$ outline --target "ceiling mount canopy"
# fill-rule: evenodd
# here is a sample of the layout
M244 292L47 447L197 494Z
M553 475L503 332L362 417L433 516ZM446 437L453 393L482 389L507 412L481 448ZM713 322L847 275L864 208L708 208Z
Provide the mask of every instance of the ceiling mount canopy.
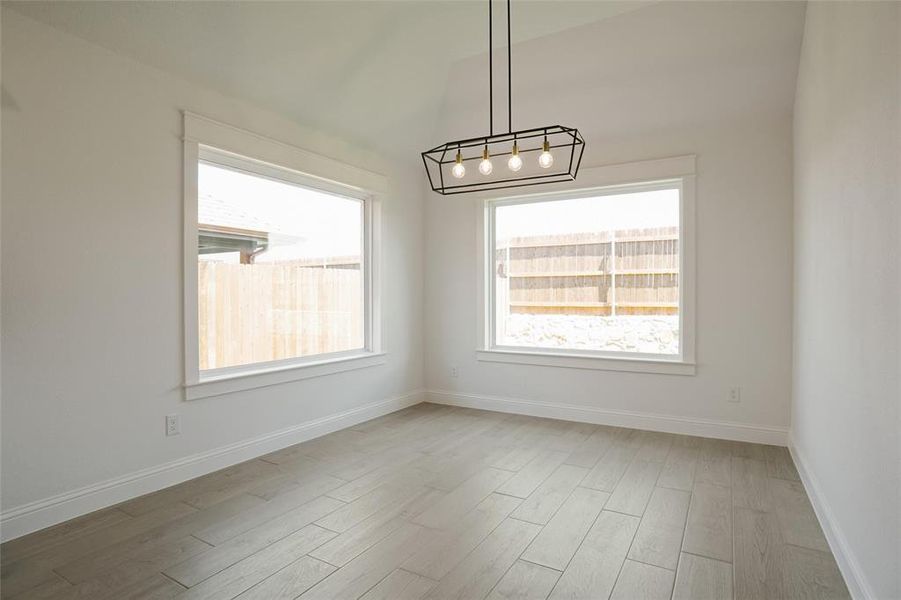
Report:
M493 112L493 33L492 0L488 0L489 46L489 135L447 142L422 153L423 162L433 191L445 195L518 187L575 180L578 172L585 143L577 129L560 125L549 125L523 130L513 131L512 124L511 28L510 24L511 0L507 0L508 124L507 132L495 134Z

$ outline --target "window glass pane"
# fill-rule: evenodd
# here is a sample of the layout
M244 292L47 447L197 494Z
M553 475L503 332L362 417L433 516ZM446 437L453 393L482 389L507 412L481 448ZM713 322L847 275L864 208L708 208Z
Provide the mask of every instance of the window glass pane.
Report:
M198 298L200 371L358 349L364 347L363 260L363 201L341 197L296 185L201 162L198 168Z
M679 189L667 189L592 197L496 206L495 211L494 271L495 275L495 342L496 346L679 355Z

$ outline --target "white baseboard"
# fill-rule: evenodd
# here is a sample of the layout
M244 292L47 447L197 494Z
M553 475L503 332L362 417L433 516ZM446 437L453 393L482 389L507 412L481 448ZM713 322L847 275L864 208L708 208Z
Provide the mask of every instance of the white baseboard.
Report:
M862 571L859 563L851 550L846 538L833 513L828 502L822 492L821 488L804 455L796 446L790 434L788 447L825 536L851 595L856 600L873 600L877 598Z
M557 419L698 436L783 446L787 445L788 428L783 427L753 425L667 415L605 409L593 407L499 397L440 390L430 390L426 392L428 401L435 403Z
M303 423L274 432L173 461L6 510L0 513L0 538L4 542L67 520L237 464L401 409L423 401L424 391L418 390L396 397L371 403L346 411Z

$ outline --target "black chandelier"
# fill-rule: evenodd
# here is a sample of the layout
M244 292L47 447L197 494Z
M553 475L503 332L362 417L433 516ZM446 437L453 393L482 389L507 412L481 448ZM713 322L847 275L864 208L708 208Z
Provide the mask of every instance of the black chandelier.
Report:
M526 186L575 180L578 172L585 143L577 129L558 125L553 125L516 131L512 130L512 102L510 0L507 1L508 117L508 132L495 134L493 112L493 41L492 0L488 0L489 14L489 111L490 135L447 142L422 153L422 157L432 190L443 195L447 195ZM506 164L495 167L491 158L505 157Z

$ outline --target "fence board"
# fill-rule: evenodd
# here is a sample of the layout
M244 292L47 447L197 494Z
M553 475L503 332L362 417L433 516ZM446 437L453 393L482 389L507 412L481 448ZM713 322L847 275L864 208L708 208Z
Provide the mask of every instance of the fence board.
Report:
M342 351L363 347L363 311L361 270L352 268L327 268L288 264L237 264L200 261L198 267L199 348L201 370Z
M611 315L616 314L669 315L678 313L679 287L679 233L677 227L670 227L514 238L496 249L498 298L508 298L510 312L537 314L557 313Z

